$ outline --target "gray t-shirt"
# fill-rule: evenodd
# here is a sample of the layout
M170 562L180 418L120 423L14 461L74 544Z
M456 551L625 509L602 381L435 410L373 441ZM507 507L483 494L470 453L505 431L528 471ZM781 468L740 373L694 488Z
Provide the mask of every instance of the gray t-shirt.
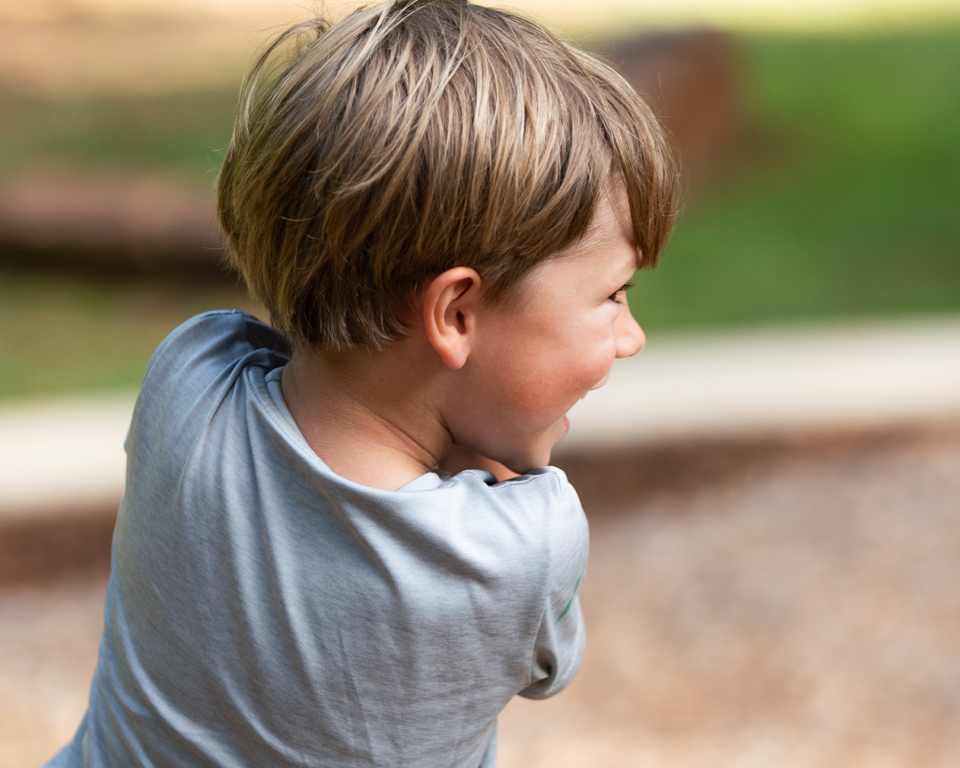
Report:
M583 653L584 629L576 593L585 570L589 532L578 498L561 471L547 467L499 484L489 473L471 470L449 478L427 473L393 492L366 487L336 476L309 448L283 402L279 383L287 347L274 330L242 312L214 312L189 320L162 343L149 365L128 438L127 484L117 523L101 647L87 714L75 739L49 766L281 766L455 768L494 765L496 715L514 694L538 699L557 693L572 679Z

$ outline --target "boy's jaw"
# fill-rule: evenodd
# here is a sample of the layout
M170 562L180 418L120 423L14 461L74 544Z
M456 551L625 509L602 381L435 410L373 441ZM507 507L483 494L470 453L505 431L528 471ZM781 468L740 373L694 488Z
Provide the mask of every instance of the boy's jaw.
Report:
M550 463L552 451L566 436L572 427L568 414L565 413L556 421L550 427L547 434L543 435L543 440L547 445L536 448L531 453L530 458L523 462L509 461L503 462L512 470L522 474L537 466L545 466ZM597 383L584 393L579 400L583 400L590 392L600 389L608 382L609 372Z

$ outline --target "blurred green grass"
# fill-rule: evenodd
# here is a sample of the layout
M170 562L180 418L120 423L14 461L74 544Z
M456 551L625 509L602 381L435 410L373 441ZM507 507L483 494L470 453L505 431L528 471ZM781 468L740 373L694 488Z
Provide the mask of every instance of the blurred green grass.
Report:
M0 272L0 350L0 398L99 392L139 387L149 357L163 338L179 323L205 310L221 308L238 308L260 314L241 286L226 282L195 281L189 284L167 278L126 278L4 270Z
M726 168L689 200L671 246L656 271L642 272L630 298L633 311L647 331L949 311L960 308L960 27L877 34L813 36L760 34L737 37L749 125L745 146ZM201 309L244 305L243 293L233 284L216 285L0 270L0 398L137 387L151 350L174 325ZM40 163L87 167L128 167L171 170L211 182L230 133L235 97L233 90L154 97L105 96L51 102L0 93L0 174Z
M237 97L235 89L150 96L131 94L102 94L52 100L17 92L0 93L0 174L9 175L21 168L39 164L87 169L115 168L172 171L198 180L208 179L212 182L230 138Z
M960 310L960 28L852 36L747 36L739 39L743 84L751 134L737 165L705 191L689 201L670 247L656 271L642 274L630 298L633 312L648 330L756 323L823 320Z

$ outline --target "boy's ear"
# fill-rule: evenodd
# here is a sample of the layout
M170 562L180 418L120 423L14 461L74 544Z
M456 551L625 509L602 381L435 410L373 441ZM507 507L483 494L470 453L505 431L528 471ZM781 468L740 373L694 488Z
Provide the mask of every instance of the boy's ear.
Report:
M455 267L436 276L427 285L422 295L422 316L428 341L449 368L458 369L464 365L469 355L481 290L481 278L474 269L466 267Z

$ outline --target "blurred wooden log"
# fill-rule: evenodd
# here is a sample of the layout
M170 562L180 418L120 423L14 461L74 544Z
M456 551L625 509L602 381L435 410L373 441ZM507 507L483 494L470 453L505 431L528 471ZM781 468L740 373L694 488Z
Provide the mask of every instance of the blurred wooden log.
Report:
M0 186L0 262L12 265L141 272L222 272L223 246L210 201L213 192L199 192L178 180L158 175L91 174L81 175L61 170L42 170L20 174Z
M590 49L616 66L646 100L674 138L689 186L696 187L700 181L710 176L737 145L745 123L740 97L739 80L735 51L729 35L715 30L694 30L641 36L591 45Z

